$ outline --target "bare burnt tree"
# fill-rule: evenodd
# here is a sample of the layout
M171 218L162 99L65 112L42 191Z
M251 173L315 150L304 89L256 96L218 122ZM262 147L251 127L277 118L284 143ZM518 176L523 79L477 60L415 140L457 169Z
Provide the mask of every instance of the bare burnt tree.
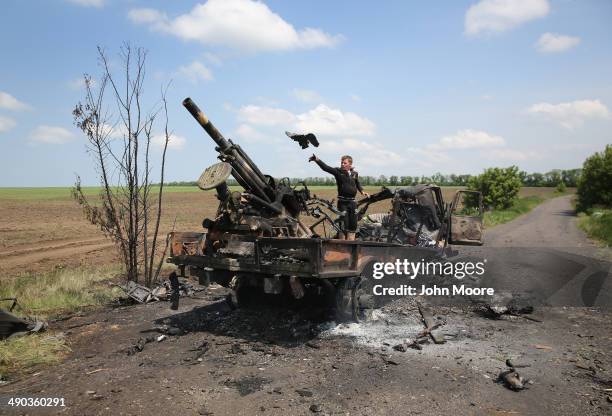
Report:
M161 97L149 112L144 109L143 93L144 89L146 53L144 49L125 44L120 51L121 65L118 77L113 73L109 59L104 50L98 47L98 53L102 74L95 83L90 76L85 75L85 97L73 110L75 125L85 133L88 141L88 151L100 176L101 191L99 197L100 203L95 203L85 195L78 176L72 192L74 199L81 205L88 220L99 227L117 246L128 280L138 281L141 276L148 287L158 278L164 254L159 252L158 239L161 217L166 153L171 134L168 128L168 116L165 89L161 93ZM158 185L154 184L153 166L151 161L154 132L158 119L163 119L163 132L161 136L162 151Z

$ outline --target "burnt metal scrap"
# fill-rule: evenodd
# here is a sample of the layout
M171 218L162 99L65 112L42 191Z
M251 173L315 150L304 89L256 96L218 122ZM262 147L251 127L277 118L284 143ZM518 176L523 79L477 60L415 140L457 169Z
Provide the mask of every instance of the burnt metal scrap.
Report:
M497 382L502 384L509 389L515 391L520 391L526 389L529 385L533 384L533 381L525 378L517 372L516 368L525 368L530 366L528 365L517 365L513 363L509 358L506 361L507 370L504 370L498 375Z
M199 178L198 185L203 190L215 189L219 205L214 218L203 219L204 232L174 232L169 235L170 253L168 261L178 265L182 275L195 277L204 285L215 282L232 289L231 302L239 304L256 291L272 294L288 294L297 299L312 293L331 299L340 319L363 319L373 307L371 292L373 282L367 271L373 261L394 261L400 258L427 258L444 254L448 244L482 245L482 198L477 192L459 191L450 205L444 201L440 187L428 184L393 189L385 188L357 202L357 217L360 222L356 241L339 240L336 236L341 235L343 219L346 213L336 208L335 203L312 195L306 185L293 186L287 178L278 179L263 173L239 145L224 137L191 99L185 98L183 105L213 140L220 162L206 169ZM286 134L305 148L319 143L314 134ZM387 212L367 213L373 203L389 200L391 207ZM230 174L244 190L232 192L226 183ZM302 221L309 216L309 227Z
M187 282L181 281L177 281L177 288L175 289L172 284L172 279L163 281L152 289L142 285L138 284L133 281L129 281L124 285L116 285L125 292L127 296L139 303L147 303L159 301L171 300L175 292L177 296L190 297L194 296L196 292L203 290L194 288L194 286Z
M46 322L30 319L24 319L2 309L0 309L0 339L3 339L21 336L42 331L44 331L48 326Z

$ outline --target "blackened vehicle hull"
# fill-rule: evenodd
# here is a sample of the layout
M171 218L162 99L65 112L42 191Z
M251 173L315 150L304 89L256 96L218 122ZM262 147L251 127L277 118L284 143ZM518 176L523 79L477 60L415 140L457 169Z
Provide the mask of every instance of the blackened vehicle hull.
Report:
M278 238L270 237L233 239L236 249L222 254L204 255L205 233L176 233L169 234L171 251L168 261L182 267L203 268L235 272L262 274L262 278L268 275L283 275L307 278L322 278L352 277L361 275L366 265L372 261L391 262L399 258L418 260L442 255L442 250L437 248L407 246L393 243L315 238Z
M383 242L357 241L317 238L287 238L234 236L224 249L218 250L213 254L206 254L206 233L170 233L170 256L168 261L177 265L184 275L199 279L200 283L206 285L214 282L231 289L235 292L231 298L238 306L240 297L239 290L250 292L258 289L263 292L279 294L286 290L297 299L303 291L295 287L318 287L331 296L332 304L340 318L350 320L366 319L367 312L375 307L369 298L366 304L363 294L368 295L374 282L371 274L373 262L394 262L398 259L416 262L440 258L444 250L440 248L417 247Z

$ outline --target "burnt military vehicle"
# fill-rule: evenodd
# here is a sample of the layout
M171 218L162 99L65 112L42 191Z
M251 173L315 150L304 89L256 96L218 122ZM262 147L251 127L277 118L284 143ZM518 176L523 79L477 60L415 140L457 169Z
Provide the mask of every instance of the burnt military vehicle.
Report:
M168 261L177 265L183 276L197 277L201 284L215 282L232 289L231 301L237 306L254 293L287 294L297 300L312 292L329 297L340 318L363 320L377 305L372 293L373 284L371 270L373 262L392 262L398 259L424 259L443 256L449 244L481 245L483 240L482 213L482 198L478 192L459 191L450 205L444 202L440 187L433 185L421 185L391 189L386 188L358 202L359 230L355 241L336 239L344 213L335 208L333 202L312 196L306 185L292 186L288 178L278 179L262 173L240 146L225 138L191 99L187 98L182 103L214 141L221 162L206 169L199 179L198 186L204 190L216 189L219 205L215 218L203 220L204 232L173 232L169 234L170 250ZM385 213L367 214L370 204L389 199L392 207ZM244 190L231 192L226 182L230 174ZM309 218L310 227L302 221Z

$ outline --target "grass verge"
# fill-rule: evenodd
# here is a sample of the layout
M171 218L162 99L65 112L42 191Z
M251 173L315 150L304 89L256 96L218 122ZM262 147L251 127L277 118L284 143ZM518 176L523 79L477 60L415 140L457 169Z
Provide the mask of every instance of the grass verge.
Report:
M484 223L486 227L490 227L508 222L530 211L535 207L545 201L546 199L539 196L531 196L520 198L509 208L501 210L496 210L485 212L484 219Z
M103 283L114 277L117 273L117 268L89 269L84 268L70 269L58 269L45 273L26 274L13 278L0 280L0 298L9 297L17 297L18 303L17 314L28 315L35 315L43 318L47 318L61 314L75 312L83 308L99 306L106 304L119 295L120 290Z
M122 293L118 288L109 286L107 281L117 275L117 268L109 268L100 269L59 269L45 273L26 274L13 278L0 280L0 298L17 297L19 306L12 312L19 316L36 316L43 319L107 304ZM70 349L62 336L49 333L27 335L22 337L0 341L0 374L20 372L34 366L59 362Z
M586 232L589 237L596 239L608 246L612 247L612 209L598 209L589 214L581 214L578 223L580 228Z
M39 365L58 363L70 350L62 336L47 334L42 333L24 336L17 338L0 341L0 374L5 374L19 371Z

